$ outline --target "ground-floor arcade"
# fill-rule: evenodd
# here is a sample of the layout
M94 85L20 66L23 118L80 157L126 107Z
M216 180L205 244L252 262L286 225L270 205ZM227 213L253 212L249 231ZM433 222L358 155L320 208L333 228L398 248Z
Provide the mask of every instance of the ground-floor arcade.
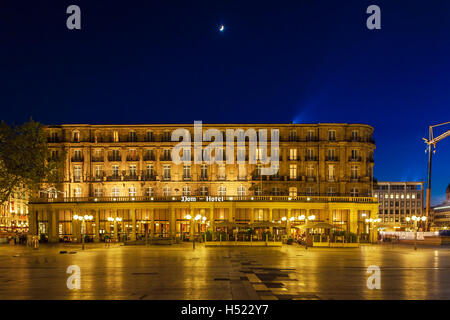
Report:
M200 198L188 203L172 198L165 201L145 201L145 199L83 199L83 201L67 200L35 201L30 204L30 234L44 236L50 242L69 241L80 241L82 237L97 242L112 239L119 241L131 241L149 238L191 239L196 236L210 232L214 239L221 233L238 237L239 229L252 229L251 235L257 239L267 239L267 233L271 238L284 236L295 238L299 237L308 229L319 235L328 235L335 230L354 234L360 238L375 233L374 224L367 221L377 219L378 205L372 198L354 197L276 197L252 197L247 199L214 202L204 201Z

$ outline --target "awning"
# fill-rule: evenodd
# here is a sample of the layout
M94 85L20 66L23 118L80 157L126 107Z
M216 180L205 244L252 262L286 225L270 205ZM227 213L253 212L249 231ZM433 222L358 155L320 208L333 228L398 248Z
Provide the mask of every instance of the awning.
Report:
M320 229L318 228L325 229L342 229L342 227L338 225L335 225L327 223L318 223L314 224L307 224L299 226L297 226L298 228L313 229Z
M280 224L267 221L262 221L264 222L255 222L251 224L250 223L250 227L254 227L252 228L259 227L279 227L280 225Z
M227 221L223 221L215 224L215 227L247 227L250 225L246 224L240 224L232 222Z

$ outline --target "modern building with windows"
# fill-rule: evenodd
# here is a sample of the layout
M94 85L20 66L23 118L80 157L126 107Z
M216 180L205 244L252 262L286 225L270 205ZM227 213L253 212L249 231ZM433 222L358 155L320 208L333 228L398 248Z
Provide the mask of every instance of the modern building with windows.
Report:
M425 215L424 206L424 182L388 182L378 181L374 186L374 192L373 196L379 200L379 209L378 216L381 220L382 224L387 228L392 228L399 229L408 227L408 223L405 217L420 216Z
M315 221L339 225L340 230L361 234L369 230L365 219L378 217L378 201L373 196L373 155L375 147L372 127L363 124L214 124L202 126L203 135L207 129L216 129L222 135L223 147L215 149L211 154L224 160L211 164L194 161L195 151L185 147L181 155L185 162L176 165L172 160L172 149L180 142L171 140L173 130L186 128L194 138L194 124L160 125L58 125L45 127L50 147L55 155L65 155L64 178L60 190L48 190L44 185L41 193L31 201L30 232L35 233L46 233L52 243L64 237L79 237L81 228L73 216L92 216L93 220L86 223L82 233L91 235L96 242L106 234L113 236L125 235L129 239L136 239L148 231L154 237L180 237L184 234L198 232L198 227L185 217L200 214L203 218L199 228L215 230L215 224L225 221L244 224L262 221L279 223L278 232L290 235L304 222L298 217L315 217ZM249 138L254 132L259 142L261 137L259 130L267 130L267 149L279 158L277 174L261 175L262 169L268 165L260 162L262 149L258 146L255 151L255 164L250 161ZM235 130L232 156L226 151L227 130ZM247 139L243 147L238 147L235 139L240 134ZM271 151L272 137L279 141L279 147ZM203 149L212 142L202 141ZM238 157L246 161L237 164ZM237 133L240 128L244 133Z
M446 200L441 204L433 208L433 218L431 227L436 230L449 230L450 228L450 184L449 184L446 190Z

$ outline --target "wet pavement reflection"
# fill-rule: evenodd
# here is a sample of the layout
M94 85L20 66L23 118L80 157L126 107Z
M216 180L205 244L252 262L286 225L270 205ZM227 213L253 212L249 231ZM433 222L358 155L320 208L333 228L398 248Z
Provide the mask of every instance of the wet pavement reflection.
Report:
M19 246L0 245L0 299L202 299L290 299L295 300L316 299L450 299L450 247L420 248L415 252L411 246L365 246L355 249L304 248L296 245L286 245L280 248L251 248L247 247L209 248L197 245L195 251L189 243L177 245L157 246L112 246L107 248L99 244L89 245L83 252L79 246L42 246L37 250ZM66 271L69 265L78 265L81 271L81 289L69 290L66 284L69 275ZM379 266L381 273L381 288L372 290L367 287L367 268L371 265ZM61 250L68 251L61 255Z

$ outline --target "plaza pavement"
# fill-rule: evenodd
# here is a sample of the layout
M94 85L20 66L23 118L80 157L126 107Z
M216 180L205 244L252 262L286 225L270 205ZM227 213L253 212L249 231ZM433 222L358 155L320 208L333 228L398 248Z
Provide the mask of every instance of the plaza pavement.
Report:
M450 299L450 247L420 247L415 252L412 246L396 245L371 245L355 249L306 248L296 245L285 245L280 248L251 248L247 247L207 248L198 243L193 251L191 242L177 245L156 246L125 246L118 244L107 247L103 244L88 244L83 252L80 245L43 245L37 250L22 246L0 245L0 299L212 299L216 300L243 299ZM81 289L69 290L66 284L69 275L66 271L69 265L78 265L81 271ZM381 271L381 288L370 290L367 286L367 268L372 265L379 266Z

